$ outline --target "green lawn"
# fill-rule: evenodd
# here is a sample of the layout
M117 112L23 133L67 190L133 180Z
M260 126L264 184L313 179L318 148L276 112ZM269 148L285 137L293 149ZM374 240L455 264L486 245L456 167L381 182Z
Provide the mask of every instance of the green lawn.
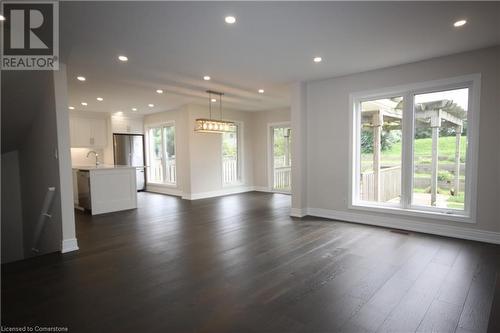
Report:
M431 163L432 138L415 139L414 150L415 163L418 165ZM453 163L455 160L455 137L440 137L438 146L440 163ZM395 144L388 150L381 152L381 161L383 166L396 165L400 165L401 161L401 142ZM450 196L447 202L447 207L452 208L463 209L464 205L464 199L463 194L456 196ZM361 171L372 169L372 163L373 159L372 154L361 154L362 164ZM464 162L466 155L466 148L467 140L466 136L462 136L461 141L461 161ZM429 188L414 188L415 192L429 193ZM431 175L426 173L418 173L414 176L421 177L430 178ZM448 194L450 190L437 189L442 194ZM464 179L464 175L460 175L460 179Z
M447 160L454 161L455 153L455 137L440 137L438 146L440 158L446 157ZM422 158L431 157L432 142L432 138L415 139L414 149L416 158ZM382 151L381 156L382 160L393 161L401 158L401 141L392 146L390 150ZM462 162L465 158L467 141L465 136L462 136L461 141L461 156ZM362 160L372 160L372 154L362 154Z

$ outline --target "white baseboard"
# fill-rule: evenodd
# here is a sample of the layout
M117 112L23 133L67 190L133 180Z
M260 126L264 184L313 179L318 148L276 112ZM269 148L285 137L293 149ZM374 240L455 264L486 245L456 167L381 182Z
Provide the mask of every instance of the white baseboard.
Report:
M239 186L237 187L232 187L214 191L205 192L188 194L186 193L182 195L182 199L191 200L195 200L209 198L217 197L234 194L243 193L253 191L256 189L252 186Z
M181 190L177 188L168 186L151 184L147 184L146 189L147 192L150 192L164 194L175 196L183 197L183 194Z
M71 239L67 239L62 241L61 253L65 253L79 250L76 237Z
M264 186L254 186L254 191L262 192L266 192L270 193L274 192L268 187Z
M182 192L180 189L161 185L148 184L146 190L148 192L163 194L181 197L182 199L189 200L194 200L210 198L217 197L234 194L249 192L254 191L270 193L280 193L271 190L270 188L262 186L240 186L230 187L219 190L206 192L194 193L191 194ZM288 193L282 193L285 194L290 194ZM301 216L305 216L305 214Z
M307 215L343 221L400 229L418 232L438 235L463 239L472 240L496 244L500 244L500 233L496 232L448 225L416 221L402 217L397 217L373 215L368 213L352 212L341 211L316 208L307 208Z
M291 208L290 212L290 216L295 217L303 217L307 215L307 211L304 207L304 209L298 208Z

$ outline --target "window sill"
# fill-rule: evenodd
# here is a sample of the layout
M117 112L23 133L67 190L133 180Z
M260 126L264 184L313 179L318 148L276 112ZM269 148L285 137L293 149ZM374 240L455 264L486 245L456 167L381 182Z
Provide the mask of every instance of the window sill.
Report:
M364 203L357 202L349 205L349 209L367 211L382 213L387 213L397 215L410 216L414 217L425 218L448 221L456 222L469 223L473 224L476 223L474 218L468 215L449 213L434 211L418 210L413 208L403 209L405 208L387 206L371 205L368 203Z

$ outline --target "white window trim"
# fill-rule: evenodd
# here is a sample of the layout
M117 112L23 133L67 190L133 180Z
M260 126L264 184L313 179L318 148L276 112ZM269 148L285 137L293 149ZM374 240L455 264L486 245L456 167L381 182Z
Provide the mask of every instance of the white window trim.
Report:
M148 164L150 164L150 140L149 133L151 129L156 128L169 126L173 126L175 130L174 142L176 157L176 170L177 168L177 160L178 162L177 155L178 151L177 134L177 129L175 121L171 120L173 121L169 121L150 123L145 126L146 150L146 159ZM176 182L174 183L149 181L148 177L147 177L146 185L152 185L162 187L174 188L178 188L178 173L176 173ZM164 139L162 136L162 147L164 144ZM150 169L150 165L146 166Z
M443 220L472 223L476 223L477 209L477 190L479 134L480 94L481 77L479 73L451 78L417 83L361 92L351 93L349 97L349 105L350 109L349 116L350 127L349 140L350 151L349 162L348 209L361 210ZM469 87L469 94L467 120L468 124L467 131L468 146L466 160L466 177L465 210L461 211L453 209L415 206L411 205L411 193L413 178L413 140L414 134L413 113L414 95L436 91ZM359 106L361 101L396 96L403 96L405 100L403 113L411 116L403 116L403 128L401 204L388 204L374 203L358 200L359 182L359 115Z
M291 121L284 121L282 122L275 122L267 124L267 159L266 163L267 167L268 191L273 192L271 193L291 194L291 191L278 191L274 189L274 170L273 161L274 163L273 149L274 141L273 136L273 132L272 132L274 128L285 127L291 127ZM293 158L292 163L293 165Z
M237 180L233 182L229 183L224 183L223 166L223 156L222 152L223 142L223 134L220 135L220 143L221 151L220 155L221 175L221 188L228 188L241 186L245 184L244 169L243 153L244 147L243 139L244 127L244 123L241 121L227 120L236 124L237 128Z

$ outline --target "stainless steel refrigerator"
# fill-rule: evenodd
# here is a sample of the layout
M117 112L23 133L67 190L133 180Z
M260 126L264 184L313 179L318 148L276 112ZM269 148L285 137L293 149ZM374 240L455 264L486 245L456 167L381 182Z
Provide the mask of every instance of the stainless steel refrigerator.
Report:
M136 166L137 190L140 191L145 189L145 167L144 144L144 136L140 134L114 134L113 135L114 159L114 164L119 165Z

